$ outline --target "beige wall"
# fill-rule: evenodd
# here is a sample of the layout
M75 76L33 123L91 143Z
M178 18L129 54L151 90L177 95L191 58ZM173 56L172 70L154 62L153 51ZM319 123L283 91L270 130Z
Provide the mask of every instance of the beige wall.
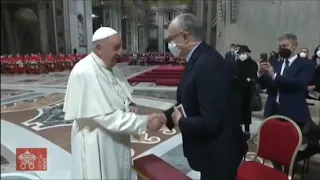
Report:
M242 0L238 2L238 17L236 22L232 24L230 22L230 4L229 6L230 1L226 1L226 22L219 21L217 25L217 43L216 48L223 54L228 50L231 43L247 44L252 51L252 57L257 58L261 52L269 52L277 48L277 39L281 34L289 32L296 34L299 40L299 48L306 47L313 51L316 46L320 44L320 1L314 0L294 0L290 1L286 0L271 0L267 1L251 0ZM219 9L218 11L218 17L219 15Z

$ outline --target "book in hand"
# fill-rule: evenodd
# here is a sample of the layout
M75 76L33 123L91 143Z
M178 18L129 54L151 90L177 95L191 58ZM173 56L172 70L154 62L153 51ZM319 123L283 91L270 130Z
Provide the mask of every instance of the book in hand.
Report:
M176 108L179 110L183 117L187 117L182 104L178 105Z
M320 93L315 91L313 91L308 94L310 97L311 97L315 99L319 99L320 95Z

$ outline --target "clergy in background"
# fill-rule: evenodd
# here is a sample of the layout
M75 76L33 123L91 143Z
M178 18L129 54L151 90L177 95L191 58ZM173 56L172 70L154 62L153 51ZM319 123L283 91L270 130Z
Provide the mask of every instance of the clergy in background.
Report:
M122 48L120 35L114 30L108 27L100 27L93 35L92 40L94 47L93 52L77 63L71 72L68 83L64 105L65 120L74 120L71 134L72 158L72 172L71 179L92 179L96 180L101 179L132 179L131 174L131 159L130 136L141 135L145 133L147 129L157 131L166 123L161 116L157 114L147 115L139 115L132 112L133 99L131 95L132 89L124 76L120 70L116 65L122 54Z

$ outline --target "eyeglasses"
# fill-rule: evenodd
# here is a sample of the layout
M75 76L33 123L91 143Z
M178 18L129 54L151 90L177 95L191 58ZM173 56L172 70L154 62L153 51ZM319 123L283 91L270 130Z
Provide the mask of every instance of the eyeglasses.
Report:
M169 43L171 41L176 37L184 33L185 32L181 32L174 35L170 36L168 36Z

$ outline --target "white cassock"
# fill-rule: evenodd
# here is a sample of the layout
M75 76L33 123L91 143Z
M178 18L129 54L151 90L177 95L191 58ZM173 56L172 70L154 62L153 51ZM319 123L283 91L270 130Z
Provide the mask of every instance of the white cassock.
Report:
M67 88L64 106L65 120L74 120L71 134L72 156L72 174L71 179L114 179L131 180L131 168L132 162L131 158L130 135L141 135L145 133L147 128L147 116L143 115L138 115L129 112L129 103L133 101L131 94L132 90L126 79L118 67L115 67L111 70L107 70L102 60L92 52L86 57L76 64L71 72Z

